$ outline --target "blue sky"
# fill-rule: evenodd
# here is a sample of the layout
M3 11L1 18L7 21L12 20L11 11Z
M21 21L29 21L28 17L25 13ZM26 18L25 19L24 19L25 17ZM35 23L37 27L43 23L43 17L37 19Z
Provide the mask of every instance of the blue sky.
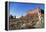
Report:
M10 2L8 7L9 9L8 10L10 11L10 15L17 16L17 17L21 16L25 16L26 15L26 11L32 10L38 7L37 6L41 7L40 8L40 9L44 9L44 4L40 4L34 3L24 3L14 2Z

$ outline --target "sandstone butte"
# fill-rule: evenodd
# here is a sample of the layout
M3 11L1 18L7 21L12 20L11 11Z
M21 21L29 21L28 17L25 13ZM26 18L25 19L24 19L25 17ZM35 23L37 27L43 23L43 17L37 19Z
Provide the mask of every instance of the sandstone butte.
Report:
M40 12L42 11L38 8L37 8L35 9L31 11L31 10L27 12L27 16L34 16L39 14L37 13L41 14L38 16L42 15L40 16L44 16L44 14Z

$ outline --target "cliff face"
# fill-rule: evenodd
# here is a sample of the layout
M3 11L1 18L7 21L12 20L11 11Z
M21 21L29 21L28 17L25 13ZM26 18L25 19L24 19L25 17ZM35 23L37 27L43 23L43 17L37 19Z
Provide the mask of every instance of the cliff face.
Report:
M31 28L43 28L44 27L44 14L41 14L40 9L37 8L37 9L35 9L34 11L31 11L27 13L27 15L26 16L23 16L19 18L16 18L16 19L10 19L11 20L10 23L9 23L10 25L9 25L9 29L13 30L12 29L31 29ZM41 20L39 20L39 16L40 16L40 18ZM38 15L38 13L40 14ZM41 16L40 15L41 15Z

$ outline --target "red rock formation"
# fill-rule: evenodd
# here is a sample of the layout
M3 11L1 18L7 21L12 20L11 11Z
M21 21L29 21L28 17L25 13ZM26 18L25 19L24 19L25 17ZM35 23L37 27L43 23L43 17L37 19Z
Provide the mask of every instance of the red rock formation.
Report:
M27 16L33 16L38 15L39 12L40 14L40 9L38 8L35 9L31 11L28 11L27 14Z

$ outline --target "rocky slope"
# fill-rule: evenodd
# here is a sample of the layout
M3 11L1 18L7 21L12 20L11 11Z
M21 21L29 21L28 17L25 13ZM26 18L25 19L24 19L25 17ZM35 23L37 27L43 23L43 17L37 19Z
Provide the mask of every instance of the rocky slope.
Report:
M38 14L31 14L34 16L30 16L30 14L29 14L25 16L23 16L19 18L10 19L9 22L9 28L10 30L21 29L27 29L38 28L44 28L44 14L41 14L41 17L40 14L38 17ZM40 19L42 20L39 20L39 16L40 16Z

